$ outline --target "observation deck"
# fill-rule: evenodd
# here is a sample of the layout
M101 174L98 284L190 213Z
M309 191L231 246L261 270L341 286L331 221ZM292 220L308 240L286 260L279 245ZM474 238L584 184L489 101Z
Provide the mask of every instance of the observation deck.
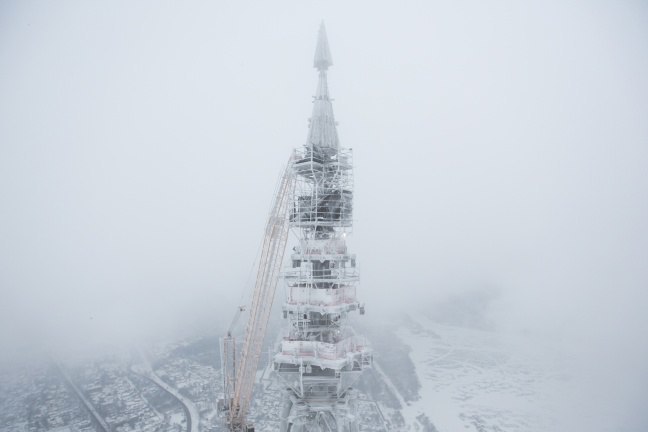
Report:
M280 348L280 352L275 355L275 363L298 365L316 366L322 369L330 369L335 371L339 371L343 369L352 370L362 370L363 367L370 364L370 360L371 351L367 343L366 339L354 336L341 341L337 343L329 343L317 341L304 341L282 340Z
M290 286L286 288L287 294L287 298L282 308L285 313L303 313L309 311L314 311L323 314L337 314L363 308L356 298L356 286L345 286L337 288L333 288L313 289L309 287L304 287Z

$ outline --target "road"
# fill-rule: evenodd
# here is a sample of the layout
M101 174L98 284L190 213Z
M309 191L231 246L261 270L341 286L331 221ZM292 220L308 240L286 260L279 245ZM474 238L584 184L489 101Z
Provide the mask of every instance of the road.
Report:
M98 425L102 428L104 432L109 432L111 429L100 414L96 410L92 404L85 396L72 380L62 366L56 361L56 365L60 373L70 388L74 391L77 396L82 402L85 407L90 413Z
M199 432L200 419L198 409L194 403L183 395L176 389L161 379L154 371L148 359L144 353L141 353L142 363L138 369L133 368L134 371L149 379L165 391L177 399L182 404L187 420L187 432Z

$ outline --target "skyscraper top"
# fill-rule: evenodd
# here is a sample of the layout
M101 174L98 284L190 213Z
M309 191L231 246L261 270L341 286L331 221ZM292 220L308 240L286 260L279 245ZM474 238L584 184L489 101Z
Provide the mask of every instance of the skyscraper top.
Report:
M314 59L314 67L321 71L327 70L329 66L333 64L326 33L324 22L322 21L319 31L317 44Z

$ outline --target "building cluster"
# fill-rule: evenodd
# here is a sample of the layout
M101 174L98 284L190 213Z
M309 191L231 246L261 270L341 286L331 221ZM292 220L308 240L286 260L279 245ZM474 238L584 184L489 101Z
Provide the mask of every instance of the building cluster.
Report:
M182 405L166 400L164 393L151 388L155 385L131 371L126 363L117 359L110 359L85 364L74 369L71 378L81 393L80 397L85 397L108 427L115 432L141 431L146 432L178 432L183 429L180 421L172 422L172 418L178 420L178 414L182 413Z
M80 402L70 390L58 370L54 367L38 367L29 369L25 368L0 375L0 432L33 432L48 431L95 432L89 413L82 406Z
M220 371L210 365L201 364L191 359L174 356L169 356L160 361L156 362L155 372L160 378L177 389L186 397L195 403L201 414L207 416L215 409L218 394L222 389L220 375Z
M142 358L104 358L63 368L53 365L31 368L0 375L0 432L38 432L45 431L68 432L101 432L107 429L111 432L183 432L187 430L186 414L180 402L150 379L140 366ZM150 355L154 373L196 405L200 412L199 428L200 432L224 432L223 424L216 415L216 401L222 391L222 385L215 342L204 343L205 338L158 346ZM256 385L250 416L259 432L276 431L281 423L281 410L285 388L282 381L272 369L272 364L266 360L261 378ZM372 402L358 401L358 416L361 420L361 431L383 432L380 410ZM84 404L85 399L93 411Z
M45 431L68 432L93 432L97 431L124 432L136 431L151 432L178 432L186 430L186 417L181 404L149 379L132 371L128 360L111 358L88 362L65 368L53 363L36 367L10 370L0 376L0 432L36 432Z

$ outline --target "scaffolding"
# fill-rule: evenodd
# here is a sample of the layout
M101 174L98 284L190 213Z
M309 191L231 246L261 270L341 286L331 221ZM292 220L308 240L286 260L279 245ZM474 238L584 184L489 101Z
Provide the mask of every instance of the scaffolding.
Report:
M273 360L274 368L285 384L285 389L281 428L282 432L304 432L312 430L356 432L359 427L356 412L357 392L352 388L363 370L372 365L372 352L365 339L356 335L347 320L348 314L354 311L364 314L364 306L357 298L358 271L356 265L356 256L348 251L346 239L353 229L353 159L351 150L340 146L330 97L328 92L327 71L332 62L325 30L322 24L319 34L314 63L319 73L319 77L306 146L295 151L291 168L296 182L289 218L290 229L299 239L291 255L290 269L283 273L287 298L282 306L283 316L288 322Z

